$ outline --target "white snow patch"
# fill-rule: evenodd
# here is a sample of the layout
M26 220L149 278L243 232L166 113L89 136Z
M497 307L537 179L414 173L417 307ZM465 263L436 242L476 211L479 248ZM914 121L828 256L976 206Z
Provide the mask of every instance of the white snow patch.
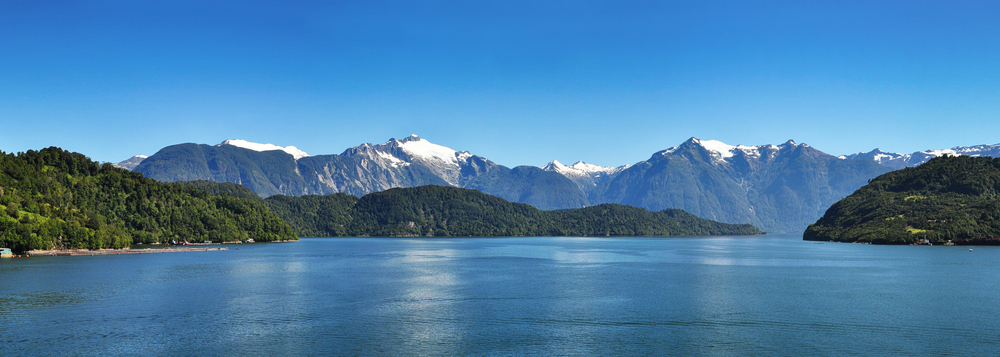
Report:
M284 147L272 144L264 144L251 142L239 139L229 139L231 140L226 140L215 146L229 145L247 149L260 152L267 151L273 151L278 150L283 151L293 156L295 160L310 156L305 152L293 146Z
M891 160L895 158L891 155L881 154L878 154L874 155L873 160L880 163L884 160Z
M956 151L952 149L945 149L943 150L927 150L922 153L924 153L938 157L945 155L949 155L956 156L958 155Z
M717 140L702 140L694 139L695 142L699 144L707 150L711 152L718 153L723 159L728 158L733 156L733 150L737 147L735 146L729 145Z
M758 158L760 157L759 146L749 146L739 145L735 147L735 149L742 151L749 157L754 158Z
M407 166L411 164L404 161L390 154L381 151L375 150L378 156L384 159L388 162L391 167Z
M457 151L443 146L431 143L427 140L421 139L415 135L411 135L410 140L404 142L400 142L400 146L403 150L411 155L416 156L429 161L441 161L447 164L459 166L459 156Z

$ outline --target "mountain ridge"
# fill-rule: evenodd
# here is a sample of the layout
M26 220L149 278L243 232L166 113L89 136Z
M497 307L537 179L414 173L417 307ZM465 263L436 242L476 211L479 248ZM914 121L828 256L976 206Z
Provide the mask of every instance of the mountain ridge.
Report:
M704 140L693 137L676 146L655 152L645 161L614 167L592 165L582 161L568 166L554 160L543 167L528 166L506 167L481 156L432 143L415 134L401 139L393 138L381 144L366 143L345 149L341 154L294 157L287 147L269 144L242 144L250 149L227 144L228 140L219 145L181 144L165 148L138 164L135 170L155 179L166 181L203 180L244 184L262 197L279 194L294 196L340 193L359 196L392 188L438 185L476 189L514 202L530 204L541 209L577 208L606 203L628 204L656 211L669 208L682 209L703 218L730 223L749 223L772 232L802 231L838 199L848 195L872 178L893 169L888 159L903 157L875 150L869 155L835 157L792 139L777 145L732 145L716 140ZM974 151L953 149L956 153Z

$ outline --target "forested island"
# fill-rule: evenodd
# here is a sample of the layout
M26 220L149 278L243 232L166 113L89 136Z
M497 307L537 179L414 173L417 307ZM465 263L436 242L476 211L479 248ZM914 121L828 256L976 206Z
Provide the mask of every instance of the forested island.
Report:
M277 195L264 200L271 209L288 222L299 235L305 237L379 236L386 237L484 237L507 236L683 236L706 235L753 235L764 233L750 224L727 224L702 219L680 210L668 210L652 212L637 207L615 204L605 204L578 209L543 211L527 204L515 203L474 190L451 187L429 185L409 188L398 188L368 194L360 198L342 193L322 196L311 195L296 197Z
M168 184L145 178L142 174L95 162L81 154L51 147L38 151L31 150L17 154L0 153L0 245L17 251L57 249L83 249L124 248L133 243L160 243L177 240L224 242L251 239L258 241L297 240L294 231L260 201L228 195L211 195L203 190L178 184Z
M1000 244L1000 159L962 156L954 157L945 156L933 159L919 166L886 173L872 180L865 186L835 204L814 224L810 225L804 234L804 240L890 244L912 244L925 240L936 243L951 241L956 244Z
M449 237L538 236L684 236L707 235L756 235L765 233L750 224L727 224L704 219L674 208L654 213L639 207L616 204L605 204L577 209L543 211L527 204L515 203L475 190L445 186L428 185L410 188L396 188L359 197L346 194L292 196L276 195L261 200L284 220L302 237L382 236L387 237L422 236ZM211 194L260 199L253 191L243 185L205 181L187 181L180 184L201 189Z

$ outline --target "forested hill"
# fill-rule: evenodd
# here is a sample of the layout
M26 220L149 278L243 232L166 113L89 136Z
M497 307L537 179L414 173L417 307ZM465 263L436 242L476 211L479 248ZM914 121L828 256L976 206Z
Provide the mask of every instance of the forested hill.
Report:
M213 196L202 190L177 184L162 183L146 178L141 174L114 167L110 164L100 165L81 154L52 147L46 149L16 154L0 153L0 246L19 251L60 248L121 248L133 243L147 243L177 240L222 242L252 238L258 241L293 240L297 238L292 229L261 202L227 195Z
M961 156L935 158L919 166L887 173L874 179L867 185L833 205L816 223L809 226L804 235L805 240L852 242L867 242L885 244L909 244L925 238L932 242L952 241L958 244L1000 244L1000 159Z
M310 195L300 197L272 196L264 200L268 206L291 225L300 236L392 236L484 237L507 236L679 236L702 235L741 235L764 234L749 224L726 224L702 219L678 210L652 212L637 207L614 204L605 204L579 209L556 211L542 211L527 204L515 203L474 190L441 186L421 186L410 188L398 188L368 194L360 198L344 194L320 196Z

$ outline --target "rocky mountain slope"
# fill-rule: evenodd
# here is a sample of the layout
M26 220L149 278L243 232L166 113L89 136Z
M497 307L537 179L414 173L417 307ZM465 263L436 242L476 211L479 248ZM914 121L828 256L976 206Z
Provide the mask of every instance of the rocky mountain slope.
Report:
M309 155L293 147L251 143L240 140L228 140L217 145L181 144L167 147L141 162L134 170L154 179L166 182L200 180L240 183L263 197L279 194L294 196L313 194L345 193L359 196L396 187L411 187L427 185L441 185L471 188L515 202L530 204L542 209L579 208L587 205L586 197L573 182L558 173L546 171L538 167L524 166L511 169L465 151L458 151L432 143L414 135L400 140L392 139L385 143L376 145L368 143L350 148L338 155Z

